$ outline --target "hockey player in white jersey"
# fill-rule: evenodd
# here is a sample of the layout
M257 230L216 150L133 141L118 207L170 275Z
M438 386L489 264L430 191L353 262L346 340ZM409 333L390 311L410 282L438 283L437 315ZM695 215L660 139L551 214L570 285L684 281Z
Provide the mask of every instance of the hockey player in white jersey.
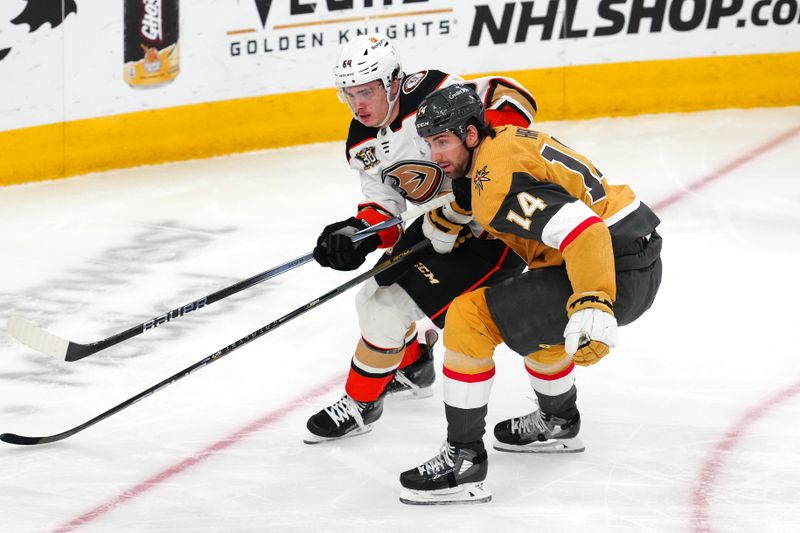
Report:
M340 270L356 270L376 248L403 251L427 236L433 247L407 270L378 276L365 283L355 298L361 335L353 355L343 397L309 418L307 443L311 444L366 433L381 415L386 394L414 397L430 396L435 374L431 349L438 337L435 331L427 332L424 344L417 341L416 321L429 317L440 329L447 309L454 297L482 286L493 285L523 271L523 263L502 241L490 239L472 220L469 196L456 189L456 200L412 223L405 231L397 226L353 244L350 235L405 211L407 202L419 205L454 188L442 168L430 162L429 150L416 133L414 122L420 101L436 89L455 83L466 83L458 76L430 69L404 76L398 52L388 38L380 34L357 35L344 46L334 70L339 97L353 112L345 152L348 163L360 176L363 197L354 216L324 227L313 253L319 265ZM512 78L488 77L467 82L483 97L490 124L528 126L533 120L537 110L535 99Z

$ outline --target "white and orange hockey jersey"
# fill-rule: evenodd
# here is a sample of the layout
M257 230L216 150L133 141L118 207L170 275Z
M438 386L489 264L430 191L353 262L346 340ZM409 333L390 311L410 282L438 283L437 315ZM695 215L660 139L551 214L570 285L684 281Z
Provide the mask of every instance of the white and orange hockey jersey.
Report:
M359 172L364 199L358 206L358 217L372 225L397 215L406 209L406 202L421 204L452 189L451 183L440 168L430 161L429 148L416 133L415 120L418 106L428 94L447 85L465 83L472 86L485 102L487 121L494 126L505 125L529 126L535 118L537 107L534 97L513 79L504 77L484 77L465 82L461 77L436 70L427 70L404 76L398 101L399 115L388 127L380 129L368 127L353 119L350 126L346 147L346 155L349 165ZM400 237L400 228L396 227L379 233L382 247L392 247Z

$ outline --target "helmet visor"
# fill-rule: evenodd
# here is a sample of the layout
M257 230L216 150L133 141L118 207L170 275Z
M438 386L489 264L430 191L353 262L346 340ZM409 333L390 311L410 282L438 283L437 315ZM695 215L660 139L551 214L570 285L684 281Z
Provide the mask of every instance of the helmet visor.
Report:
M371 127L375 127L383 122L390 114L390 103L388 99L387 92L380 80L375 80L370 82L350 87L340 88L337 91L340 101L347 104L355 118L366 125Z
M351 110L355 112L359 106L370 105L376 102L382 101L386 101L386 92L380 79L350 87L341 87L337 90L339 98L342 103L347 103Z

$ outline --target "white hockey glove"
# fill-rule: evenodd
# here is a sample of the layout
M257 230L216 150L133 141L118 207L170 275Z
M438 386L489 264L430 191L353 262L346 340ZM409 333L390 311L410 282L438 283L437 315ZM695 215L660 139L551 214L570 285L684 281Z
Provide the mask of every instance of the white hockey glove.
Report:
M571 295L567 305L567 310L569 321L564 332L566 353L574 357L575 363L584 366L592 365L609 353L611 348L616 345L617 333L617 322L614 316L611 300L605 292L585 292Z
M431 242L435 251L441 254L449 253L473 235L467 225L472 219L470 191L471 185L469 179L455 179L453 183L453 189L456 199L442 207L427 213L423 222L423 233Z

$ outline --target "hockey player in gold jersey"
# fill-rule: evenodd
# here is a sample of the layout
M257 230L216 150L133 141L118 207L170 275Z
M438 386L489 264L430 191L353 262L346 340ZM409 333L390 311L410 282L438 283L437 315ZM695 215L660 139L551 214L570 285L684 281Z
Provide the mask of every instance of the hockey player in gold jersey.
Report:
M526 272L500 284L459 296L451 305L445 324L444 395L448 438L437 457L401 475L401 501L414 504L480 502L492 498L484 483L489 465L482 438L494 373L493 352L502 342L524 357L524 365L540 405L534 412L496 424L494 448L502 451L552 453L584 451L578 436L580 425L574 374L575 365L592 365L607 355L616 342L617 326L631 323L652 305L661 280L661 239L655 230L660 221L627 185L610 185L600 171L586 158L545 133L515 126L490 127L485 122L482 101L469 87L454 85L433 92L421 104L415 121L418 133L431 148L431 160L444 169L453 181L454 190L466 188L475 222L509 246L529 265ZM437 231L452 232L458 228L441 225Z

